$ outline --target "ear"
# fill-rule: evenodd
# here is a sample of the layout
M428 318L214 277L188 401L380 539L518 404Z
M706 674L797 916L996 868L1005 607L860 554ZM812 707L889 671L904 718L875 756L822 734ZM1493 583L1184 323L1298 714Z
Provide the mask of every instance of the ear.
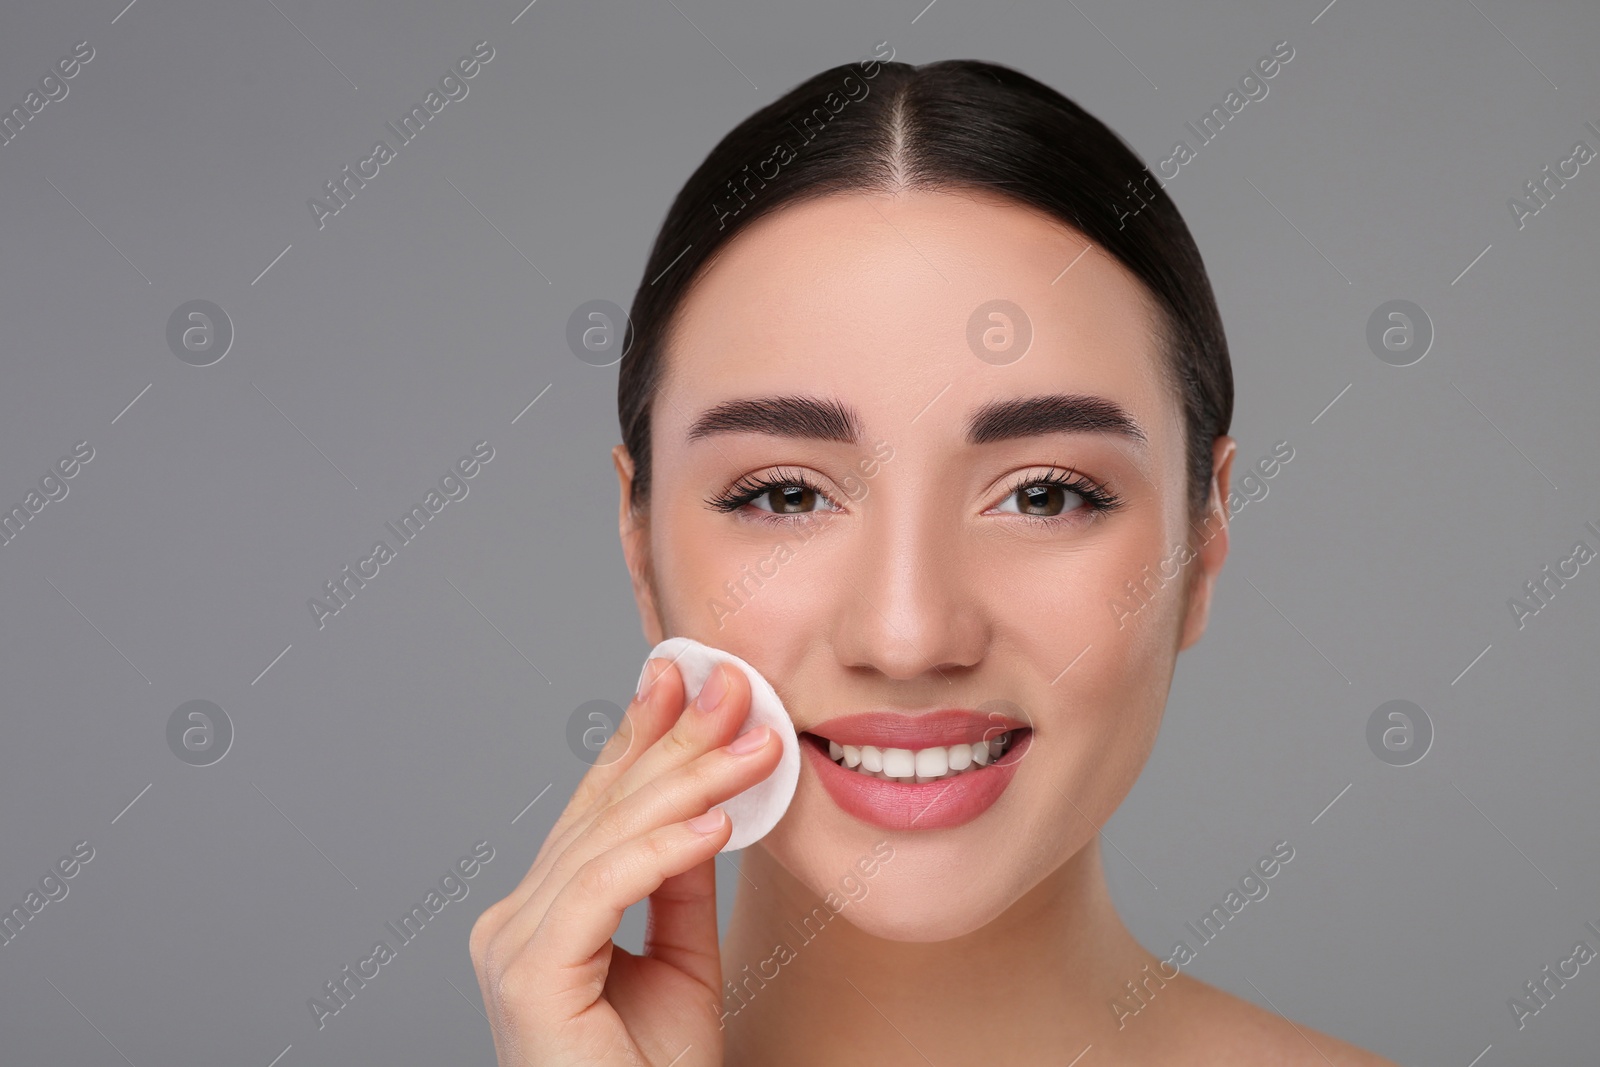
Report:
M636 513L633 507L633 461L625 445L617 444L612 450L613 461L619 478L620 497L619 512L619 534L645 639L653 647L665 638L656 600L650 548L648 517L642 513Z
M1228 435L1219 435L1213 442L1213 471L1204 519L1197 525L1190 524L1189 547L1195 554L1188 584L1188 593L1179 650L1186 649L1200 639L1206 627L1213 590L1227 555L1229 544L1229 511L1225 504L1230 490L1231 462L1237 448L1237 441Z

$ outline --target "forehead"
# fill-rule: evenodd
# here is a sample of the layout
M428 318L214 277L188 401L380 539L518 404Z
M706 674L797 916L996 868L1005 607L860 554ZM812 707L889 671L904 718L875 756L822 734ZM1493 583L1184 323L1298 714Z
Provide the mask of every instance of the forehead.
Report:
M1139 281L1103 249L1048 215L994 194L964 191L837 194L788 206L754 222L721 249L684 297L669 340L662 391L674 402L656 407L656 426L681 432L706 404L744 396L804 393L841 397L860 411L869 433L902 431L928 411L931 425L956 429L973 402L1033 393L1084 393L1112 398L1157 433L1175 429L1177 406L1162 365L1156 305ZM999 299L1020 308L1032 337L1025 355L1013 361L980 358L983 331L1006 326L979 311Z

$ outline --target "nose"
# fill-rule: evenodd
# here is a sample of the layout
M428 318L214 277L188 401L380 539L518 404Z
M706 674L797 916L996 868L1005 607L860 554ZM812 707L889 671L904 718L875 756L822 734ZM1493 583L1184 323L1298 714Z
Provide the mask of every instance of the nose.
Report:
M844 666L872 670L886 677L904 681L924 677L949 682L980 662L988 635L988 624L971 552L962 550L960 524L944 509L909 512L879 495L878 506L857 532L860 542L841 569L836 597L835 654ZM922 498L938 501L943 494L933 493Z

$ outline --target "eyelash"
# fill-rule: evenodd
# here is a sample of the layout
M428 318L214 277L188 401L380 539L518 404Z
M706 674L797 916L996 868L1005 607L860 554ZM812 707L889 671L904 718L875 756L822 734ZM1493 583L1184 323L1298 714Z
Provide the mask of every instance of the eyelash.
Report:
M1010 486L1003 499L1009 498L1024 489L1039 485L1059 486L1081 498L1084 505L1055 516L1041 516L1018 513L1018 518L1047 527L1061 523L1086 521L1070 517L1079 511L1088 512L1090 517L1111 512L1124 504L1121 498L1070 469L1065 475L1055 470L1046 475L1022 476ZM833 503L830 497L799 470L778 468L768 477L744 476L723 492L706 500L707 505L717 511L731 513L770 491L792 487L802 487ZM783 515L765 512L755 521L787 523L815 514L803 512Z
M776 489L798 486L808 489L832 503L831 498L800 471L786 468L776 468L770 477L744 476L721 493L706 500L707 505L718 511L731 513L766 493ZM758 520L785 522L800 518L805 513L790 515L769 514Z
M1122 507L1123 499L1074 471L1068 470L1064 475L1056 470L1041 476L1023 475L1010 486L1004 499L1008 499L1023 489L1038 485L1059 486L1081 498L1084 505L1056 516L1043 516L1019 514L1020 518L1048 528L1063 522L1089 521ZM1088 512L1088 519L1076 519L1071 516L1080 511Z

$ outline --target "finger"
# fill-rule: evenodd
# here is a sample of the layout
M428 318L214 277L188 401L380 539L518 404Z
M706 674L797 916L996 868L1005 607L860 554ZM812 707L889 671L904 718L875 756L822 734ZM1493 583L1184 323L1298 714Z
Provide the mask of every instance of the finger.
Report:
M719 664L686 709L680 702L677 715L670 724L591 804L587 811L576 816L569 824L551 835L554 841L541 850L541 858L559 854L600 815L644 785L687 764L730 740L749 715L750 685L742 671ZM719 675L722 681L720 694L711 680ZM652 691L651 703L658 699ZM694 812L684 812L685 819ZM672 673L681 679L675 668Z
M599 796L587 811L566 828L554 846L541 851L548 856L559 856L599 818L645 785L657 781L728 742L749 714L750 686L743 673L727 666L717 666L692 702L682 710L669 729ZM690 811L682 811L678 818L687 818L727 796L716 796ZM656 826L668 817L650 823ZM637 832L650 828L641 825ZM622 840L616 836L610 843Z
M748 676L728 664L718 664L695 698L665 733L630 765L599 798L597 808L613 804L642 786L728 742L748 717L751 700L751 688ZM718 677L722 683L720 695L712 681Z
M482 912L473 939L486 941L523 905L544 876L550 857L564 849L574 833L588 822L595 798L632 764L645 747L654 744L683 710L683 680L673 661L663 657L651 657L641 674L641 683L650 682L630 703L617 730L613 733L552 826L526 872L509 894Z
M594 765L584 775L557 824L568 818L569 813L575 817L587 812L640 757L666 733L683 710L687 696L682 676L674 661L665 657L655 657L646 662L641 678L644 688L630 702L617 729L597 756Z
M639 790L600 814L542 871L543 877L514 914L510 915L492 940L491 952L503 960L514 955L544 919L550 905L584 866L601 856L677 822L685 821L736 795L771 773L782 756L782 744L768 727L744 736L765 735L763 744L751 752L735 753L727 745Z
M675 666L665 667L646 695L637 728L640 732L628 756L617 762L629 764L583 811L571 803L547 838L527 873L507 897L493 908L496 916L506 915L506 924L519 917L551 874L554 863L604 813L638 788L728 741L747 716L750 696L749 681L741 672L721 664L712 672L724 676L723 693L713 708L706 703L715 693L707 684L687 708L683 705L684 693L681 674ZM655 738L645 751L637 752L647 731ZM518 926L525 931L531 919L523 915ZM733 793L707 801L698 811ZM544 895L546 900L561 887L559 883ZM543 910L536 909L531 921L535 922ZM683 811L681 818L692 816L696 811ZM675 816L670 815L658 819L656 825ZM670 678L674 684L662 686Z
M720 994L722 980L718 936L715 855L683 873L669 877L651 894L644 945L644 954L675 967Z
M609 959L601 950L611 941L627 908L657 890L665 881L708 861L731 836L731 821L721 809L716 809L716 825L676 822L629 841L586 862L558 892L542 920L509 966L516 975L514 986L525 1003L543 1005L557 1025L586 1011L602 996Z
M605 744L553 825L528 871L512 894L523 900L537 881L540 864L553 849L559 849L574 829L586 823L598 798L637 760L645 749L657 742L682 712L685 695L682 677L673 660L662 657L654 657L647 661L641 674L641 688L626 709L617 729Z

